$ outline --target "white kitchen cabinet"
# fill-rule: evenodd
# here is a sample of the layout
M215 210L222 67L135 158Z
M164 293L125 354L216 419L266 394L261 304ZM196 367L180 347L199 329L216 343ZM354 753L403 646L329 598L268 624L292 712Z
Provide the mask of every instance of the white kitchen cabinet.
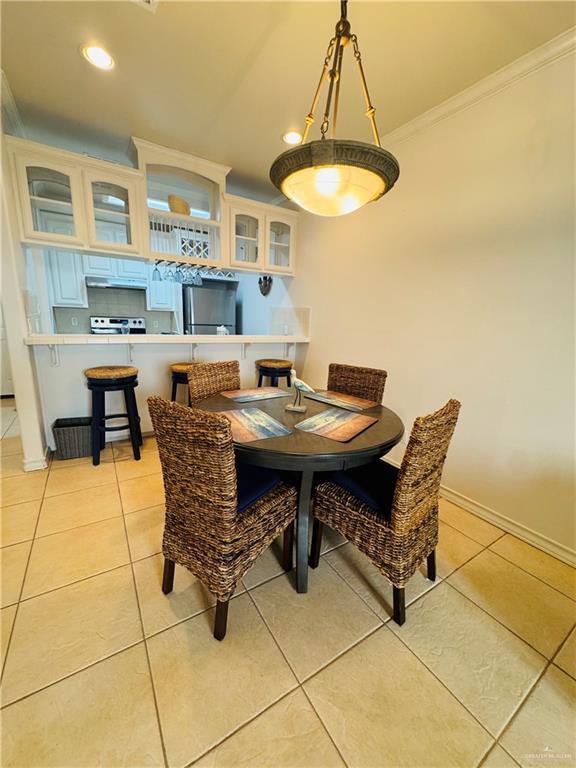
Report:
M145 280L148 278L149 268L148 261L131 259L111 259L116 262L117 276L122 278L139 279Z
M48 241L62 244L79 245L85 241L85 221L83 213L83 195L80 170L71 163L33 153L15 154L15 174L20 203L19 210L23 239Z
M108 171L90 167L83 170L88 232L88 240L89 246L98 250L105 250L117 252L138 253L141 245L140 239L138 208L140 197L136 178L130 173L118 171L112 173Z
M84 275L88 276L107 277L115 277L117 274L116 260L111 257L106 257L90 254L85 254L83 257L83 267Z
M146 298L147 310L166 311L177 312L181 303L182 289L181 284L166 280L158 281L152 280L152 276L153 266L149 266L148 287L146 293Z
M227 199L230 203L230 265L239 269L291 275L295 272L295 240L297 213L253 201L244 200L236 196L227 195Z
M295 216L279 211L266 215L266 268L272 272L283 272L289 274L293 274L295 270L295 243L296 221Z
M48 272L50 286L52 306L69 307L88 307L87 292L82 263L82 255L69 251L51 250L47 252Z

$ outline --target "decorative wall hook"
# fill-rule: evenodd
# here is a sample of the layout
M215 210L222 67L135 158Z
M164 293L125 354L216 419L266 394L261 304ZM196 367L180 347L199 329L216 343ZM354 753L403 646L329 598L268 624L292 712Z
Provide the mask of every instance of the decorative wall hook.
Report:
M259 277L258 283L260 291L263 296L267 296L271 290L273 279L271 276L263 275Z

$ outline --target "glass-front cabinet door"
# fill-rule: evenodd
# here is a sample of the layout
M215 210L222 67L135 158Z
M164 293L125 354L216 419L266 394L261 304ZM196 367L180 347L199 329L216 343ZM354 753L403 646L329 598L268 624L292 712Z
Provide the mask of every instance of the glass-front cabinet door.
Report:
M137 252L139 248L137 205L137 188L135 180L121 175L102 174L95 170L84 170L86 202L87 200L89 245L100 250L109 250L117 252Z
M294 244L295 240L294 233L295 223L290 219L277 213L266 216L266 265L271 271L279 272L294 273Z
M256 212L249 209L239 209L231 208L230 212L231 230L231 265L240 267L253 268L264 264L263 250L263 217Z
M16 170L21 201L21 213L23 234L25 239L74 244L82 244L85 236L82 208L82 189L80 171L71 165L32 156L18 155L16 159Z

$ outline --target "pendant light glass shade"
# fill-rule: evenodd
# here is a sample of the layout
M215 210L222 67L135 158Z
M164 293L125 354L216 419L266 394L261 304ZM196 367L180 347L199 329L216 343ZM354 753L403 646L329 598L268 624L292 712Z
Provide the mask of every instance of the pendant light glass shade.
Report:
M330 40L321 75L306 121L306 126L301 144L281 154L271 166L270 177L275 186L289 199L311 213L322 216L339 216L353 212L367 203L378 199L393 187L399 176L399 164L392 154L381 148L374 115L375 110L370 101L356 36L351 34L347 14L347 0L341 0L341 17L336 27L335 36ZM359 71L366 105L366 115L370 122L374 139L374 145L358 141L335 138L344 49L351 44ZM314 113L324 81L329 82L327 100L320 131L320 140L307 142L308 133L314 121ZM331 138L326 137L331 122Z

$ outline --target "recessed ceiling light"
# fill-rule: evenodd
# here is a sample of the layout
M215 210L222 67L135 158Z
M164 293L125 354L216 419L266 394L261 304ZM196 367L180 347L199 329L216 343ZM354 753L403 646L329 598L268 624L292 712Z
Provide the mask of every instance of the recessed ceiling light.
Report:
M106 50L99 46L91 45L86 45L82 47L82 55L94 66L103 70L111 70L114 66L114 61L111 55Z
M302 136L299 132L295 131L289 131L283 135L283 141L287 144L291 145L295 145L300 144L302 140Z

